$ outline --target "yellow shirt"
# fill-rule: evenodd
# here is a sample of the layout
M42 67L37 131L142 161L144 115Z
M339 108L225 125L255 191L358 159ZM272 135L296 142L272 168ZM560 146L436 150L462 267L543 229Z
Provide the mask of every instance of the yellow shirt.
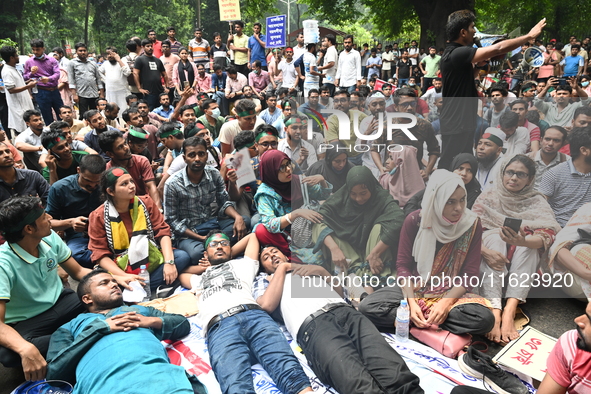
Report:
M235 33L234 36L233 43L235 47L240 48L248 48L248 41L249 37L244 33L240 38ZM245 65L248 61L248 53L246 52L234 51L234 63L237 65Z

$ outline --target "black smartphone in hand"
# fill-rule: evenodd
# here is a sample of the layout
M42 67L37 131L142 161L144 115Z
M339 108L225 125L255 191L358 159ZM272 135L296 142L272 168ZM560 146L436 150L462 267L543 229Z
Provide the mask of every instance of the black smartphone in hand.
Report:
M504 226L507 227L511 228L515 233L519 234L522 222L522 219L511 218L507 217L504 222Z

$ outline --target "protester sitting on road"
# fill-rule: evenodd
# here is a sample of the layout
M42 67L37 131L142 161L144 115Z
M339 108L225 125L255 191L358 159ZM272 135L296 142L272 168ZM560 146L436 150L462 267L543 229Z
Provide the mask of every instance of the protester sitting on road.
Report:
M462 178L467 193L466 198L466 205L467 209L471 209L477 198L482 192L480 184L476 178L476 173L478 169L478 161L473 155L466 153L462 153L453 158L451 165L451 170ZM421 204L425 192L425 188L411 197L404 207L404 211L406 216L418 209L421 209Z
M384 190L367 167L356 166L348 172L345 185L326 200L319 210L324 222L314 224L312 237L316 248L322 248L326 260L331 261L330 268L340 267L342 270L362 277L366 275L376 275L383 278L394 274L395 269L394 265L400 231L404 218L403 212L388 191Z
M464 182L460 176L445 170L437 170L430 179L425 192L421 210L415 211L406 217L401 232L396 266L398 278L407 278L405 282L395 281L394 285L383 288L365 298L360 305L360 309L379 329L393 327L399 302L406 296L410 310L410 320L417 328L426 328L433 324L456 334L484 334L490 331L495 323L490 301L472 292L473 277L478 278L481 255L482 227L477 216L466 208L466 191ZM416 287L414 282L411 278L422 278ZM396 283L404 283L407 285L399 288Z
M287 237L288 228L296 218L300 217L315 223L321 223L322 215L310 209L301 208L303 203L303 198L301 190L301 182L306 185L311 199L325 200L332 192L332 185L325 181L323 177L319 175L307 178L301 181L299 176L293 174L294 165L285 153L275 150L268 150L260 157L260 177L262 182L257 191L254 198L261 220L255 231L258 239L265 245L270 244L274 245L285 255L291 257L290 247Z
M123 167L114 167L106 171L101 178L101 189L107 200L89 216L89 248L92 252L92 261L114 274L124 276L134 276L140 272L140 266L144 264L150 273L150 286L153 293L162 284L172 285L180 272L184 272L191 264L190 256L183 250L172 248L170 228L155 204L149 196L136 197L136 186L130 174Z
M520 336L514 326L514 317L518 305L525 302L530 289L530 284L541 260L546 258L548 250L561 226L555 220L551 207L542 194L534 190L535 163L525 155L517 155L512 158L507 158L501 166L496 182L478 197L472 209L480 218L485 231L483 235L481 273L483 277L479 293L491 301L495 318L494 328L487 334L487 338L495 342L508 342ZM519 231L515 231L505 224L506 218L511 218L521 220ZM507 286L504 290L503 275L508 278L513 277L519 278L520 286ZM507 300L504 309L502 305L502 297Z

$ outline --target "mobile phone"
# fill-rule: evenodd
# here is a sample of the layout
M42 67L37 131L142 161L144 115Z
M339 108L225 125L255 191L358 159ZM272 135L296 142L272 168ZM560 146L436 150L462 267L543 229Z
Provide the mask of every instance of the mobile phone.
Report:
M522 222L522 219L511 218L507 217L504 222L504 226L510 228L518 234L519 234Z
M189 86L189 81L184 81L183 83L184 89L188 88Z
M565 78L558 78L558 85L563 86L567 85L568 83L567 79Z
M61 157L57 154L52 151L51 150L51 154L58 160L61 160Z
M154 159L154 162L159 163L165 162L163 161L166 159L162 158L157 158L159 159Z

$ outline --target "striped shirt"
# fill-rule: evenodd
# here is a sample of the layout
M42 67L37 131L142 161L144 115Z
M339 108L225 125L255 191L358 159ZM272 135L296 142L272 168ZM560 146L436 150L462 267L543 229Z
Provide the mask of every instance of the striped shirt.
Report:
M177 239L187 238L184 233L187 229L193 230L199 225L222 214L229 207L235 204L229 200L229 196L225 188L225 184L218 170L209 166L205 166L203 177L197 185L189 180L186 170L180 171L171 176L165 185L164 198L164 208L166 220ZM220 208L213 213L211 206L215 201Z
M586 203L591 202L591 173L584 174L577 171L571 159L556 166L545 173L540 184L539 191L546 196L559 224L563 227L573 215L577 209Z
M192 55L193 61L196 63L203 63L201 64L209 63L209 55L210 47L208 41L204 39L201 40L201 42L197 42L196 39L192 39L189 43L189 51Z
M578 348L577 343L579 336L576 330L570 330L563 334L558 340L547 359L547 372L557 384L567 389L569 394L578 394L589 393L591 390L591 353Z
M70 89L76 89L78 96L86 98L95 98L99 96L99 90L104 88L99 71L99 69L95 62L89 61L82 62L77 58L70 61L68 70L67 70Z

